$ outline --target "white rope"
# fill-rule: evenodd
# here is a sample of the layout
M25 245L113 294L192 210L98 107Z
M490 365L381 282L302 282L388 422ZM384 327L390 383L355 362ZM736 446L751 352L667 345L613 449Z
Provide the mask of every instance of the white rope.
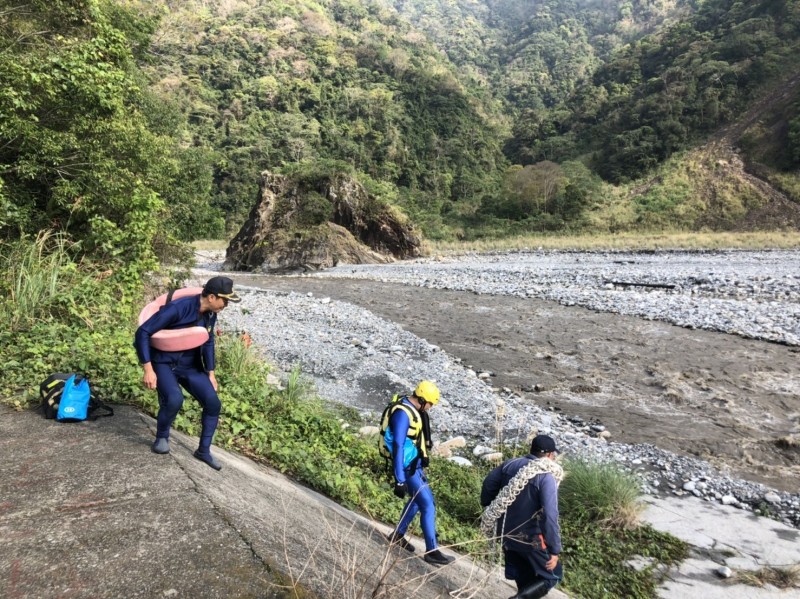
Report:
M544 457L531 461L517 472L501 490L492 502L485 510L481 517L480 530L490 540L495 539L495 524L498 518L504 515L507 509L515 500L525 487L536 475L548 473L553 475L558 486L564 478L563 468L553 460Z

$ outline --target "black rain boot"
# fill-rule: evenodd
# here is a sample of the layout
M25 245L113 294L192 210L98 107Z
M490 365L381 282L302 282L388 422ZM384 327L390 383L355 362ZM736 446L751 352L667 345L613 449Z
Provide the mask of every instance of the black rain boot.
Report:
M435 549L425 553L423 556L424 561L431 564L445 566L456 560L453 556L446 555L442 553L439 549Z
M210 446L219 420L219 416L202 416L201 421L202 427L198 449L192 454L197 458L216 470L220 470L223 466L210 454Z
M404 535L400 535L395 531L388 534L386 538L391 544L395 545L395 544L409 552L413 553L415 549L414 545L407 540Z
M548 580L540 580L535 582L518 593L517 599L539 599L547 594L551 588Z

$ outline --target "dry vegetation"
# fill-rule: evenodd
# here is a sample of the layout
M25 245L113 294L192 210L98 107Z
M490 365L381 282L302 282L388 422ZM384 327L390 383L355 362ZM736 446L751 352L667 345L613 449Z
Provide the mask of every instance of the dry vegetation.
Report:
M490 591L486 588L497 584L498 575L494 571L495 564L488 562L479 563L471 559L481 555L458 556L455 563L439 568L432 568L422 563L419 546L416 553L409 553L398 547L387 544L380 530L374 529L366 534L358 522L342 518L321 519L318 535L313 538L298 537L289 528L287 517L282 543L284 552L281 569L287 573L283 589L289 597L300 599L308 596L308 590L312 589L321 596L345 599L400 599L429 598L443 586L451 587L456 580L460 587L450 592L450 596L460 599L472 599L483 596ZM376 553L374 541L385 548ZM306 556L305 560L297 561L298 553ZM441 547L446 551L452 551L453 547Z
M573 235L534 235L501 239L488 239L470 242L425 242L428 254L459 254L465 252L484 252L529 249L564 250L660 250L675 249L694 250L747 249L751 250L800 248L800 232L777 231L773 232L750 232L746 233L714 232L634 233ZM228 243L223 240L199 240L192 243L195 251L224 251Z
M785 568L771 567L765 567L755 571L737 571L734 580L748 584L753 586L762 587L766 585L770 585L780 589L785 589L800 588L800 564Z
M800 247L800 232L780 232L730 233L724 232L625 233L617 234L597 234L572 236L554 235L529 236L492 240L483 240L472 242L433 242L429 244L430 253L455 254L468 251L484 252L523 249L574 250L654 250L677 249L693 250L712 249L784 249Z

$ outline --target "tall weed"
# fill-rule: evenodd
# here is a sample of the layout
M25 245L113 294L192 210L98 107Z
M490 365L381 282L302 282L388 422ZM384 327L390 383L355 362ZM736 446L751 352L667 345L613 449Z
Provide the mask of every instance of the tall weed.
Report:
M216 347L219 365L232 378L242 376L251 371L258 368L260 360L251 349L251 342L249 336L237 332L231 333L218 334L216 343Z
M313 391L311 382L303 376L299 365L295 365L289 374L286 383L286 388L283 394L284 399L291 403L298 403L303 401L309 399Z
M56 235L48 231L43 231L33 240L25 239L6 245L2 249L2 258L7 267L3 274L2 284L5 300L0 306L2 318L12 330L50 315L53 308L62 298L64 290L77 275L77 271L69 255L69 244L63 236Z
M131 307L130 302L123 301L128 295L118 282L113 280L113 272L85 259L76 262L73 255L78 253L79 246L62 235L43 230L36 238L26 238L0 246L0 257L7 267L0 274L0 315L7 324L7 330L14 332L29 330L37 324L57 322L64 325L94 329L101 323L114 327L126 316Z
M617 465L579 460L565 460L564 469L568 474L561 486L559 494L561 509L564 513L579 519L592 521L605 528L632 529L638 525L638 518L643 506L640 501L639 485L635 477L623 471Z

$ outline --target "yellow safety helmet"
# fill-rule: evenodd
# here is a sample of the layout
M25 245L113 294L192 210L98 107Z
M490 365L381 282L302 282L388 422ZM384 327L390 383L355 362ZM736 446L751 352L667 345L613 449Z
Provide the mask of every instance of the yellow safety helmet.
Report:
M436 385L430 381L424 380L417 385L414 395L428 403L435 405L437 404L440 398L440 392Z

